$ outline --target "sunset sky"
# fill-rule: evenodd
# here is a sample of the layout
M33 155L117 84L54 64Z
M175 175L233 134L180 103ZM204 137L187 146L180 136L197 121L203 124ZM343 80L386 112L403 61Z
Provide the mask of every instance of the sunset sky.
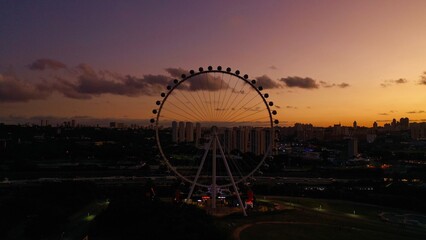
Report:
M46 118L75 118L85 121L89 119L124 119L143 122L153 117L152 111L169 81L183 70L222 66L237 69L262 83L277 107L280 125L287 126L298 122L324 126L336 124L351 125L355 119L359 125L371 126L375 120L381 125L395 118L408 117L412 121L426 121L426 1L370 1L268 1L93 1L89 0L79 1L25 1L1 0L0 5L0 122L19 123Z

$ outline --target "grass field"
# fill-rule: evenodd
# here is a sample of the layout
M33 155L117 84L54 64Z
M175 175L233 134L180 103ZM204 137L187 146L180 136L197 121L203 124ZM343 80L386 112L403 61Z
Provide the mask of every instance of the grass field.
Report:
M225 217L221 219L222 224L227 227L229 231L233 231L233 238L244 240L270 239L293 240L305 240L312 239L319 240L323 239L366 240L380 239L395 240L409 240L426 239L426 224L418 224L416 225L385 221L378 215L383 212L390 212L398 214L415 214L417 213L365 204L334 200L280 197L266 197L260 204L277 204L281 210L267 213L251 213L249 217L244 218L240 217L232 216Z

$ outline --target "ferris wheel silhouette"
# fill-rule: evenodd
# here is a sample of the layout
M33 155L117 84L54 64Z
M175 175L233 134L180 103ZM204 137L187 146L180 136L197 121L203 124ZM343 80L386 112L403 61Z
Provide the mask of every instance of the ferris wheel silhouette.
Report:
M151 123L155 124L157 145L163 162L180 178L190 184L190 189L186 199L190 199L196 187L208 188L211 195L211 207L215 209L219 190L232 187L245 216L246 212L237 185L246 181L257 172L271 154L274 147L274 125L280 124L278 120L273 118L277 113L273 102L268 100L269 94L263 92L263 87L258 85L257 80L250 80L247 74L241 76L239 70L232 72L228 66L224 71L220 65L215 69L210 66L205 70L200 66L198 73L193 70L189 71L189 75L183 74L180 79L174 79L172 83L166 87L167 91L160 94L163 99L156 101L157 109L152 110L156 117L151 119Z

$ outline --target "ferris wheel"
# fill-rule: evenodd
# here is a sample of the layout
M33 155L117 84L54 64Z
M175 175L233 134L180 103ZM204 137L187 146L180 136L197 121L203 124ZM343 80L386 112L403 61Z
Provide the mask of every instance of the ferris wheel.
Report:
M235 192L239 192L237 185L246 181L256 173L270 156L274 146L274 125L280 124L278 120L273 118L277 113L273 102L268 100L269 94L264 92L263 87L258 85L257 80L250 80L247 74L241 76L239 69L234 72L229 67L224 70L219 65L215 70L210 65L206 70L200 67L198 72L191 70L188 75L182 74L181 79L175 79L166 87L167 91L161 93L162 99L156 102L158 109L152 110L156 117L151 119L151 123L155 124L157 145L163 161L177 176L191 185L187 200L191 197L196 187L209 189L211 194L212 208L216 208L216 199L221 189L232 187ZM241 198L237 193L239 204L243 206ZM243 208L243 215L247 214Z

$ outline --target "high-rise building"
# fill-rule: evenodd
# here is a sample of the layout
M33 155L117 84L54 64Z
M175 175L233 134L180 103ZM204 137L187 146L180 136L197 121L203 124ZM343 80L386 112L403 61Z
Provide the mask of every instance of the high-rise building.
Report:
M401 118L400 121L401 130L407 130L409 127L409 118Z
M185 135L185 141L188 142L193 142L194 140L194 127L192 122L186 122Z
M179 122L178 138L179 142L185 142L185 122Z
M349 139L348 140L348 158L350 159L358 155L358 142L357 138L351 138Z
M398 124L398 123L395 118L394 118L391 123L392 128L396 128Z
M255 128L250 131L250 152L254 153L256 155L260 155L265 153L266 149L266 135L265 129L257 128Z
M421 122L423 123L411 123L410 126L411 134L411 138L415 140L422 140L426 139L426 122Z
M243 153L247 152L249 151L250 135L250 129L252 128L245 126L241 126L243 127L239 127L236 131L236 149L237 149Z
M225 130L224 128L223 139L223 144L224 152L228 154L229 153L233 150L233 129L227 128Z
M353 125L354 131L357 127L357 122L355 121L354 120Z
M197 122L196 124L195 135L195 143L197 147L200 143L201 135L201 124Z
M173 121L172 124L172 142L177 143L178 141L178 125L176 121Z

